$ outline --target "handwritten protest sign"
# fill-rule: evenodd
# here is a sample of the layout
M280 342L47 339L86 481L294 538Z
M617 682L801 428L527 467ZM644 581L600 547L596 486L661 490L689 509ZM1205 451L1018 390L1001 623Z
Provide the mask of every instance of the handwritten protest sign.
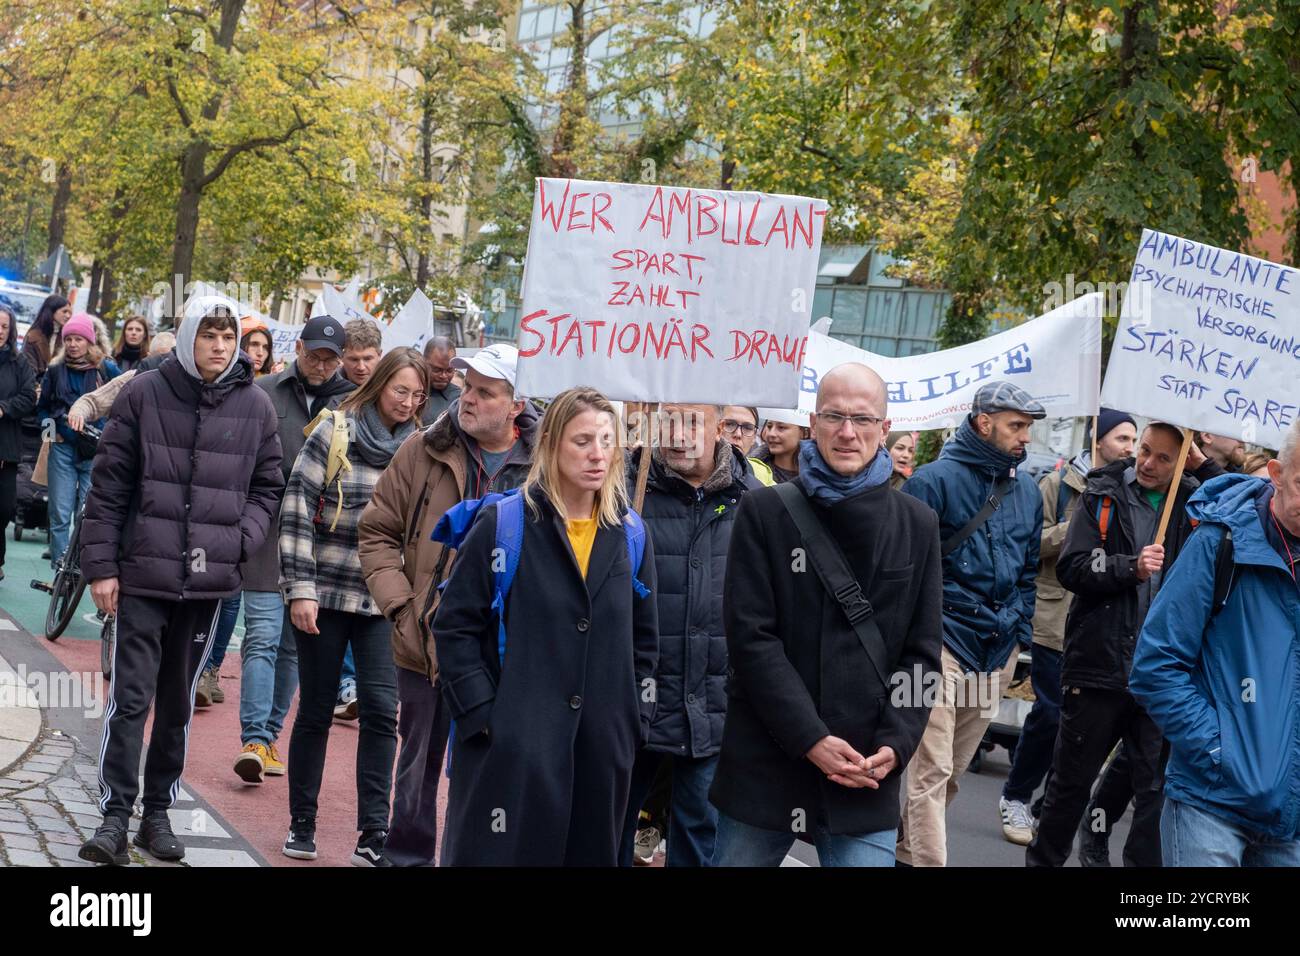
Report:
M1293 268L1148 229L1142 233L1102 391L1102 401L1109 407L1277 448L1300 410L1295 385L1300 366L1300 278Z
M827 204L822 200L766 194L557 179L538 179L523 283L518 392L543 398L580 384L596 387L610 397L629 401L719 403L790 406L796 403Z
M816 391L822 375L839 364L858 361L877 371L888 383L888 410L894 430L922 430L956 426L967 413L977 390L989 381L1008 380L1021 387L1042 404L1051 416L1080 416L1097 414L1100 368L1102 293L1091 293L1011 329L970 344L933 353L899 358L878 355L812 331L800 385L799 410L815 412Z

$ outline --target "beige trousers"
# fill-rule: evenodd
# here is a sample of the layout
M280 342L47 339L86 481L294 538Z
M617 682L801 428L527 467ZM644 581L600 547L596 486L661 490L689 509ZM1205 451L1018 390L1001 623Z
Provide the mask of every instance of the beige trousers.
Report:
M959 778L971 761L988 726L996 715L1002 692L1012 678L1020 649L1017 644L1001 672L968 673L945 646L942 651L942 697L934 702L926 729L918 748L907 768L905 801L902 809L896 852L898 861L915 866L946 866L946 807L954 800L959 788Z

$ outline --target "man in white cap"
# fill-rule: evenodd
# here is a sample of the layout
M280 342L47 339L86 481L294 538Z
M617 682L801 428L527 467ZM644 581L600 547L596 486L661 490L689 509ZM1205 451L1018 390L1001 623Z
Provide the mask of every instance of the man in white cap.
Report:
M399 749L391 821L384 854L385 865L404 866L434 865L436 853L437 792L449 727L449 715L441 698L434 640L422 623L449 568L451 554L431 538L431 531L447 510L464 499L514 489L526 478L539 428L536 406L513 396L518 350L500 343L481 350L470 359L453 358L453 365L466 371L466 385L462 394L430 425L401 445L380 479L359 523L358 554L367 585L384 614L394 623L392 637L399 701Z

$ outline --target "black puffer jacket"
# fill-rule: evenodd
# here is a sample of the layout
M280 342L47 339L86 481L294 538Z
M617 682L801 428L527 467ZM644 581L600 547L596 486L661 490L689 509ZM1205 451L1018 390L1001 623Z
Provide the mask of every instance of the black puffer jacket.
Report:
M722 613L728 549L740 499L750 489L762 487L738 449L720 442L715 472L698 490L669 470L658 456L652 459L641 513L654 539L657 584L656 594L659 629L659 661L656 673L657 704L646 747L651 750L695 758L712 756L719 751L726 712L727 647ZM634 487L640 452L629 457L629 487Z
M267 394L254 386L251 364L240 355L233 370L218 384L205 384L184 369L179 359L169 358L157 371L136 375L116 398L95 461L82 532L81 569L89 581L117 576L123 593L171 600L225 598L241 590L240 562L266 540L284 485L277 417Z
M1159 517L1124 474L1135 465L1132 458L1120 460L1088 473L1087 488L1072 519L1057 565L1057 576L1063 586L1075 594L1066 619L1062 666L1062 686L1126 690L1136 642L1151 601L1194 528L1186 514L1186 501L1199 486L1197 478L1186 472L1182 476L1166 536L1164 570L1148 582L1144 594L1136 572L1136 560L1142 548L1152 543ZM1100 523L1102 501L1108 498L1112 501L1104 543L1101 536Z
M0 462L16 463L20 461L22 447L21 428L22 420L36 408L36 381L30 365L21 359L12 341L5 343L0 343L0 418Z

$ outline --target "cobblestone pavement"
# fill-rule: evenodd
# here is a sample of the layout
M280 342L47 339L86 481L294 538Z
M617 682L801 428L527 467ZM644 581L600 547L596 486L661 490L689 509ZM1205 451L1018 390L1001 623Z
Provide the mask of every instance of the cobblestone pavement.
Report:
M45 733L23 759L0 776L0 866L92 866L77 857L79 847L100 822L98 772L94 754L88 754L72 738L55 731ZM169 812L173 828L187 849L184 861L166 864L131 844L132 863L153 866L258 866L258 861L241 846L207 809L182 787L177 804ZM133 836L139 825L138 815L132 818L131 831Z

